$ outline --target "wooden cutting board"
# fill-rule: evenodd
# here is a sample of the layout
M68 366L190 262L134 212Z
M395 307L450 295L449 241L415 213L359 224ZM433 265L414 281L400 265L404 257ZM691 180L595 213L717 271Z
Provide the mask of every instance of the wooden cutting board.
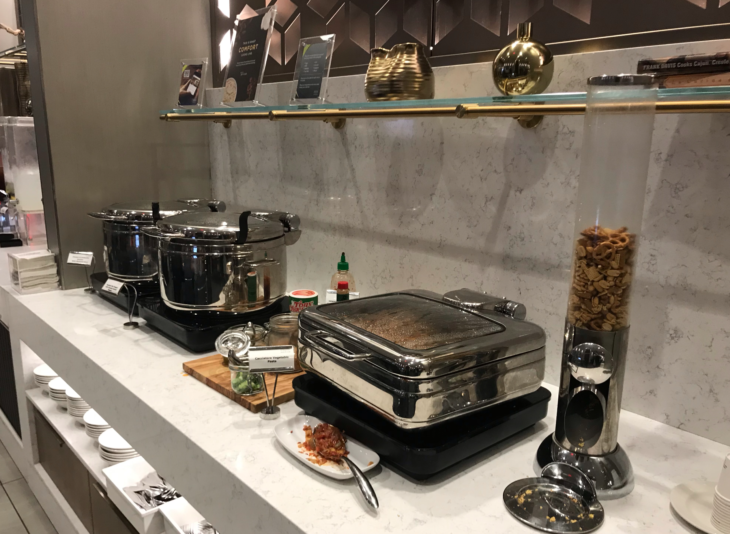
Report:
M264 392L251 396L242 396L234 392L231 386L230 370L220 354L213 355L183 363L183 369L187 373L208 386L254 413L258 413L266 407L266 396ZM274 405L278 405L293 399L295 394L292 385L293 379L304 373L294 373L292 374L279 374ZM265 379L269 394L273 393L274 383L276 375L272 374L266 374Z

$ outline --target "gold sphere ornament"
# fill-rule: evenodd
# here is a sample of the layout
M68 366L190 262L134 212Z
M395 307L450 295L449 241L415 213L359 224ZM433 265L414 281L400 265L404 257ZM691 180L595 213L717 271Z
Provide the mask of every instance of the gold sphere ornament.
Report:
M554 71L553 54L544 44L531 39L532 27L530 22L518 24L517 40L504 48L498 53L493 63L493 77L495 85L502 94L512 96L542 93L548 86L552 79Z

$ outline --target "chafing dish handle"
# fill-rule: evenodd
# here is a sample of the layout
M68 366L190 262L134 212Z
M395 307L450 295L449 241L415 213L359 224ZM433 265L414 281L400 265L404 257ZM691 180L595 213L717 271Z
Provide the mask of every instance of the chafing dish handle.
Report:
M316 350L334 359L351 362L365 360L371 358L373 354L367 353L361 353L355 354L348 352L341 348L329 342L323 338L333 336L330 332L318 330L319 331L300 331L300 337L309 344Z
M156 224L160 219L161 221L160 210L160 203L158 202L153 202L152 205L152 216L153 224Z

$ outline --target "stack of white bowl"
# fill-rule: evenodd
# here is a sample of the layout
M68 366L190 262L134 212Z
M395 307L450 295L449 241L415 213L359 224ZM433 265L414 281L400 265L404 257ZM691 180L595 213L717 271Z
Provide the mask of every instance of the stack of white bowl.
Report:
M59 376L46 364L42 364L34 369L34 379L37 386L44 392L48 393L49 389L48 384L54 379Z
M67 407L69 415L79 419L83 418L84 414L92 408L80 396L77 392L69 387L66 389Z
M61 407L65 409L67 400L66 395L66 391L68 387L67 383L61 378L57 377L50 381L48 385L49 389L50 398L58 403Z
M712 525L720 532L724 534L730 534L730 454L725 459L718 483L715 489L711 519Z
M99 438L99 449L101 457L105 460L115 463L122 462L139 456L135 449L113 429L108 429Z
M107 430L111 428L110 426L95 410L91 409L83 415L83 419L86 429L86 434L90 437L97 439Z

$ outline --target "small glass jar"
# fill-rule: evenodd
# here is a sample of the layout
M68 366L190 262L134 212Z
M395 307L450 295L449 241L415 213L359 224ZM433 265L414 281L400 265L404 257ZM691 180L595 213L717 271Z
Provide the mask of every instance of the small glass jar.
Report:
M299 330L298 321L298 314L292 313L286 313L273 316L268 324L268 332L265 345L270 346L293 345L295 352L295 358L298 353L298 334ZM297 370L301 370L299 366L298 359L295 359Z
M274 315L270 320L266 343L267 346L292 345L296 347L298 340L298 314L290 313Z
M260 373L250 373L248 370L248 365L244 365L243 361L247 359L248 351L251 345L251 341L242 328L238 329L230 329L221 334L216 341L216 349L223 355L224 363L228 365L231 377L231 386L234 392L240 395L254 395L264 390L264 376Z
M249 373L247 366L239 365L233 362L228 365L231 378L231 386L234 392L243 396L249 396L261 393L264 389L264 375L260 373Z
M249 324L232 327L226 330L226 332L241 332L247 335L250 340L251 346L266 346L266 338L267 330L262 326L249 322Z

